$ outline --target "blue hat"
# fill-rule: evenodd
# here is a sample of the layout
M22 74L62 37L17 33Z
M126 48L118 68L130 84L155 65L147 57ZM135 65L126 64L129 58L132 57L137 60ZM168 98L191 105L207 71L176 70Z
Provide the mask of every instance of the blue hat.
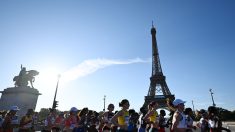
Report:
M72 107L70 110L70 112L77 112L79 110L75 107Z
M19 106L12 106L11 105L10 110L15 111L21 110L17 107Z

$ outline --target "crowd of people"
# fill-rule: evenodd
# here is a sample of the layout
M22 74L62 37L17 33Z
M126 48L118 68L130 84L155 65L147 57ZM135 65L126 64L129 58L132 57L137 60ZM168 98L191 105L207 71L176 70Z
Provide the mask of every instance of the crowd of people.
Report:
M75 107L71 108L68 113L61 112L57 112L56 109L50 109L50 111L46 118L43 121L43 126L40 131L47 132L58 132L62 131L67 132L163 132L167 129L172 132L192 132L195 130L199 130L202 132L221 132L222 130L229 131L231 130L222 127L222 123L218 115L216 107L210 106L207 111L202 109L199 113L200 113L200 120L196 123L194 123L194 114L191 108L185 108L184 101L180 99L176 99L173 101L167 100L168 108L170 111L171 118L166 118L166 113L164 109L161 109L159 114L156 110L160 108L156 101L149 102L147 108L143 107L140 108L139 112L129 108L130 104L127 99L123 99L119 104L120 109L122 110L114 112L114 105L109 103L107 111L100 113L90 110L86 107L80 110ZM16 131L23 132L30 132L35 131L38 125L38 114L32 109L28 109L27 113L18 120L17 111L21 110L16 106L12 106L8 112L1 113L0 122L0 132L12 132Z

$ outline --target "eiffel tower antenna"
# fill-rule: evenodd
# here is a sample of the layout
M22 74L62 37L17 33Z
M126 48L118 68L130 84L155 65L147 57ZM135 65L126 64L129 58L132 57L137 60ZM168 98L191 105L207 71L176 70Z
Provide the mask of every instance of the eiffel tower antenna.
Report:
M148 105L151 101L157 101L160 107L167 107L167 103L166 101L168 97L170 100L174 100L175 99L174 95L172 95L169 89L165 80L166 77L163 74L161 66L159 54L157 44L156 34L156 30L154 26L152 21L151 36L152 34L152 74L150 78L150 85L147 96L145 96L145 100L144 107Z

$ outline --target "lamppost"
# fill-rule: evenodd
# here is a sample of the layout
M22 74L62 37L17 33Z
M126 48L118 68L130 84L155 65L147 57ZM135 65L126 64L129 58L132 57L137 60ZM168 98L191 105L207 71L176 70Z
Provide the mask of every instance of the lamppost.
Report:
M105 94L103 99L104 101L104 106L103 110L105 113L105 102L106 96Z
M56 97L59 83L59 80L61 76L59 73L58 78L56 88L53 102L52 109L56 109L54 108L58 107L58 101L56 101Z
M194 103L192 99L193 111L194 112L195 112L194 105Z
M212 89L209 89L209 91L210 91L213 104L214 108L216 105L214 102L213 96L214 92L213 94Z

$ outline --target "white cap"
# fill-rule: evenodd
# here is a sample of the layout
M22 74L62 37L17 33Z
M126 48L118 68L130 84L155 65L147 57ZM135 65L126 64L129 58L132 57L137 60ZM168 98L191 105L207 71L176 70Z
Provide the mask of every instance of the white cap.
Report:
M173 101L173 105L176 106L180 104L185 104L183 103L187 102L180 99L176 99Z
M75 107L72 107L70 110L70 112L75 112L79 110Z
M16 111L21 110L17 107L19 106L12 106L11 105L10 110Z

